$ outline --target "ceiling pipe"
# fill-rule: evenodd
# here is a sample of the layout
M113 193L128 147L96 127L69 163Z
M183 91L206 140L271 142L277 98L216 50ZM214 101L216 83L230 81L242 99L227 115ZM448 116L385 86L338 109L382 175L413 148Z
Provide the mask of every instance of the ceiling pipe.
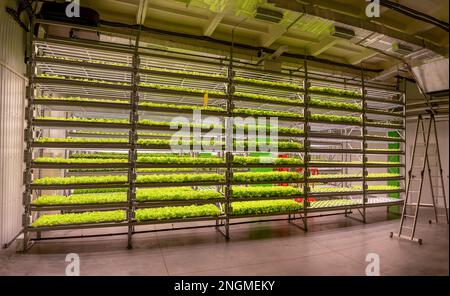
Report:
M379 2L381 6L383 6L396 11L400 13L415 19L418 20L431 24L444 30L449 33L449 23L445 22L426 14L403 5L387 0L380 0Z

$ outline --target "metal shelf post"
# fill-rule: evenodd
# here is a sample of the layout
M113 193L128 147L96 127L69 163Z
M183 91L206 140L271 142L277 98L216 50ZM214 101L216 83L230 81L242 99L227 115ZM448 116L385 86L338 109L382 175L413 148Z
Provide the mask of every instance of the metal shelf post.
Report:
M28 231L28 227L30 226L32 213L31 211L32 191L31 187L33 170L32 169L33 150L32 146L34 131L33 127L34 107L34 103L35 87L34 82L36 74L36 53L33 40L33 36L35 20L33 16L30 23L30 29L27 35L26 60L27 65L26 68L27 69L28 85L26 89L26 96L27 106L25 111L26 123L26 128L24 132L24 138L26 145L24 153L25 168L24 175L24 180L25 190L23 194L23 201L22 201L24 208L22 219L23 242L22 251L27 251L30 246L30 234Z
M234 107L233 96L235 90L234 81L234 77L235 73L233 69L233 43L230 48L230 58L227 71L226 106L226 111L227 115L225 119L225 151L226 171L225 175L226 179L225 192L225 238L228 239L230 238L229 229L229 223L231 212L231 200L233 192L232 188L233 174L232 165L233 167L233 160L234 136L233 138L234 124L233 111Z
M308 74L307 61L305 58L304 63L304 73L305 71L304 80L304 123L303 127L304 131L304 139L303 143L304 147L303 172L303 197L303 218L304 230L308 232L307 212L309 205L308 197L309 191L308 178L309 180L309 167L310 157L309 152L310 148L309 135L310 131L309 120L310 116L309 105L310 101L309 92L310 83L308 79Z
M367 117L366 113L367 109L366 97L367 93L365 86L365 80L364 69L361 62L361 93L362 111L363 109L362 116L362 129L363 133L362 148L362 157L363 155L362 164L363 185L362 212L362 219L363 223L366 223L366 204L368 200L368 187L367 178L368 174L367 165L368 160L366 151L368 147L366 139L368 133L366 125Z
M139 47L140 31L137 32L135 43L135 49L132 62L133 69L131 77L131 85L132 89L130 99L131 106L130 117L129 146L130 145L128 156L129 167L128 170L128 182L129 186L127 194L127 220L129 224L128 227L128 239L127 248L132 249L132 236L134 232L134 226L132 223L135 218L136 188L136 180L137 176L136 172L137 150L137 140L138 136L137 129L138 120L139 92L139 88L138 90L140 79L139 72L140 64Z

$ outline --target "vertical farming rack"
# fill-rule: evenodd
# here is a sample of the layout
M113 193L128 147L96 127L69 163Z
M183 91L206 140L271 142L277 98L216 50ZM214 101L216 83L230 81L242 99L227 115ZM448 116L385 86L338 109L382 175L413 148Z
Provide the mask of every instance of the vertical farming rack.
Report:
M26 160L23 225L25 250L32 242L49 238L42 233L49 231L79 230L82 237L110 234L128 236L128 247L132 248L132 236L138 233L181 228L214 227L228 239L233 225L266 220L273 216L285 216L287 221L300 220L299 226L307 231L308 220L324 212L354 217L352 211L360 212L362 221L366 223L366 209L370 207L389 207L402 204L404 188L405 95L402 87L383 86L365 82L364 73L355 81L336 77L326 78L319 72L308 69L308 62L304 59L302 71L267 72L244 61L228 56L157 49L140 42L136 31L130 31L123 43L99 42L58 38L29 36L27 61L29 82L27 94ZM109 232L104 229L121 226L126 232ZM180 223L178 228L163 228L164 224ZM37 24L58 25L52 22L37 20ZM66 237L64 233L51 235L52 239ZM162 224L156 228L146 227Z

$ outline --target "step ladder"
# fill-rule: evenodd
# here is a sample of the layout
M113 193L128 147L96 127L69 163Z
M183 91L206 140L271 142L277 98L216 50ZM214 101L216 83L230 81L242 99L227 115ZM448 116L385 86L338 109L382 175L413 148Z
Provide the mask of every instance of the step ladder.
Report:
M422 239L415 237L418 216L420 207L431 207L434 211L434 221L429 220L430 225L432 222L438 223L438 217L445 217L448 225L448 214L443 175L437 133L436 123L434 114L430 114L427 130L425 133L425 124L422 115L418 115L414 144L411 157L410 166L408 173L408 178L405 201L403 207L398 233L390 232L390 238L395 237L415 241L422 245ZM423 192L423 187L426 173L427 175L431 192L431 196L432 204L421 203ZM432 177L430 163L429 159L433 156L437 157L437 167L438 175ZM443 201L445 215L438 215L436 203L440 197ZM430 133L434 133L436 151L429 152L430 144ZM417 147L422 144L424 148L423 154L417 152ZM418 189L412 190L412 184L419 183ZM413 209L413 214L406 213L409 206ZM441 184L433 184L433 177ZM419 160L423 160L421 164L416 164ZM435 195L434 189L438 189L437 195ZM420 139L424 143L419 143ZM422 159L417 159L420 155ZM416 179L417 174L420 178Z

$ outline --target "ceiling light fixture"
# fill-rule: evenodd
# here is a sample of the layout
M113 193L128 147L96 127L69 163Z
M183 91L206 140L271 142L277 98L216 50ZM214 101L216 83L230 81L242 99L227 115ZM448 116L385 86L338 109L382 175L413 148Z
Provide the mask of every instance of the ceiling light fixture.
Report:
M335 26L334 29L333 33L332 31L332 36L341 38L349 40L355 37L355 32L351 29L350 29L343 27Z
M267 9L262 7L257 7L255 18L258 19L274 23L279 23L282 19L283 17L283 13L279 12L279 11Z
M413 52L413 48L410 46L403 44L397 43L393 43L391 48L393 52L403 55L407 55L412 53Z

